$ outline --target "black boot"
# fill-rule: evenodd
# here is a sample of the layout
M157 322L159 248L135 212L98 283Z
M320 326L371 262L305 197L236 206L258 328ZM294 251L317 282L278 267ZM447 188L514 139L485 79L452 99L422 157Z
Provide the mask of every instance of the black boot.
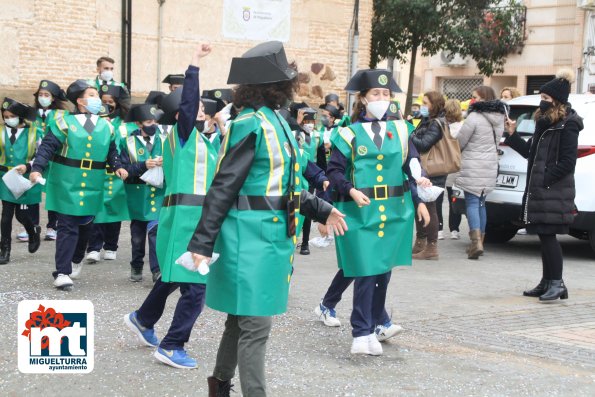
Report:
M41 228L39 225L34 227L34 233L29 233L28 249L29 253L34 253L39 249L41 240L40 238Z
M302 243L300 251L301 256L302 255L310 255L309 245L307 241L306 243Z
M568 299L568 291L562 279L558 280L550 280L549 286L546 292L538 298L541 301L551 301L559 299L557 298L564 299Z
M9 263L10 259L11 244L10 240L0 241L0 265Z
M230 381L222 381L218 379L213 376L207 378L208 384L208 397L229 397L233 386Z
M530 290L527 290L523 292L523 296L534 297L539 297L544 294L547 290L549 286L549 280L542 278L538 285L534 288Z

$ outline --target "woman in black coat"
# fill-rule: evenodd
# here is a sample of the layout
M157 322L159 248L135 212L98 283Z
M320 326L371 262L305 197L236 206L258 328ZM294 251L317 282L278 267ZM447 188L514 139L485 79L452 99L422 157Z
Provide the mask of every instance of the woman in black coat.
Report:
M435 91L431 91L424 94L423 100L423 104L420 111L422 119L411 136L411 141L420 154L428 152L435 144L439 142L443 135L442 131L446 124L444 117L444 113L445 101L443 95ZM438 243L439 220L435 201L429 203L425 203L430 215L430 223L424 227L423 223L416 218L416 240L413 249L413 259L422 260L439 260ZM430 178L432 185L444 188L447 175L435 176Z
M562 279L563 261L562 251L556 235L569 233L569 225L573 223L575 207L574 203L575 193L574 171L577 159L578 136L583 127L583 121L570 106L568 99L573 73L565 70L558 73L555 79L542 86L540 90L542 100L535 116L536 125L534 135L527 142L515 133L516 122L507 120L507 128L510 135L506 140L507 144L528 160L527 182L523 199L522 216L529 234L536 234L540 237L542 252L543 274L540 283L532 290L524 291L523 296L539 297L540 301L549 301L568 298L568 291Z

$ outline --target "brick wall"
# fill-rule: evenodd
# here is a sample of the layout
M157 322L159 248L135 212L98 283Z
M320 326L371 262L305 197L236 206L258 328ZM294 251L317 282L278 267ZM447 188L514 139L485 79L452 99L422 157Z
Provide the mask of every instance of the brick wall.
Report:
M3 0L0 15L0 33L4 48L0 61L0 97L9 95L32 103L31 95L41 79L51 79L65 88L77 78L91 78L95 76L95 62L98 57L108 55L116 60L115 77L120 81L121 37L121 1L37 0ZM157 84L167 73L184 73L197 42L208 41L215 48L201 69L201 88L225 87L231 57L240 55L256 43L226 39L222 35L222 1L202 0L167 0L163 7L163 20L161 76L157 76L158 5L156 0L132 0L132 92L139 100L149 91L154 89L167 90L167 85ZM353 0L292 0L291 40L285 45L288 58L297 62L301 72L306 72L310 81L301 88L306 100L318 105L321 98L313 93L324 95L331 91L340 92L347 82L348 72L348 36L353 10ZM369 63L370 23L372 12L372 0L361 0L360 5L360 31L359 68L367 68ZM324 65L318 74L311 72L314 62Z

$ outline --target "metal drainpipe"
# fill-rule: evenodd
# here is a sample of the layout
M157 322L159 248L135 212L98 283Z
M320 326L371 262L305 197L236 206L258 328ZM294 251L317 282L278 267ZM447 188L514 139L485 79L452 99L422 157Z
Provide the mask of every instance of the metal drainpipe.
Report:
M121 5L121 35L122 33L121 42L121 80L124 81L126 74L126 30L127 26L126 9L127 0L122 0Z
M349 77L353 76L357 70L358 61L359 35L358 16L359 18L359 0L355 0L352 24L350 31L350 46L349 50L350 54L349 67ZM355 100L353 94L348 94L348 107L344 110L350 115Z
M132 0L128 0L127 12L128 12L127 18L128 22L128 26L127 49L127 78L128 88L132 93L131 72L131 55L132 49L131 51L132 41Z
M161 68L162 46L162 35L163 13L163 5L166 0L157 0L159 5L158 18L158 40L157 63L156 89L159 90L160 85L161 81Z

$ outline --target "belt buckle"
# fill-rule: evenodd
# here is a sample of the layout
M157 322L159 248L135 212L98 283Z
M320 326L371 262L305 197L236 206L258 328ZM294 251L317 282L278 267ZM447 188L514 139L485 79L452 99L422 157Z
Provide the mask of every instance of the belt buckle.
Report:
M385 183L385 185L375 185L374 188L374 195L375 200L387 200L388 198L388 187Z
M293 192L292 197L290 196L292 200L296 200L295 205L296 211L298 214L300 209L300 205L301 199L300 201L301 192ZM296 199L297 197L297 201Z
M91 170L93 162L93 160L87 159L82 159L81 161L80 168L86 170ZM87 163L88 165L88 166L84 164Z
M114 172L112 168L107 165L106 168L106 175L114 175Z

